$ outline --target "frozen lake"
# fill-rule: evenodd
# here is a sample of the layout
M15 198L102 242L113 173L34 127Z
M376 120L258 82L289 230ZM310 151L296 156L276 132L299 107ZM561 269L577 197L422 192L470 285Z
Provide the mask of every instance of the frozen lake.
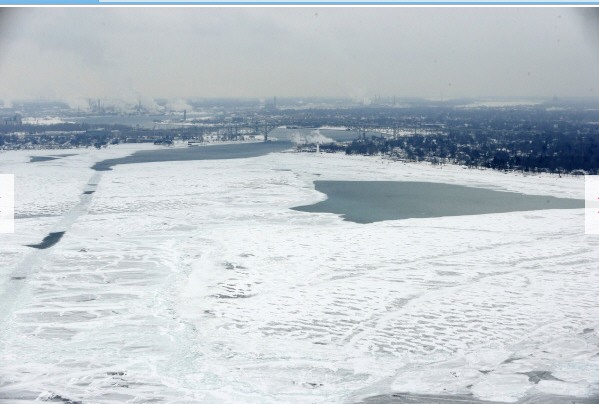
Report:
M100 150L75 150L75 155L29 164L30 156L49 156L48 152L24 151L2 153L0 172L16 174L16 233L0 236L0 402L40 401L97 403L148 402L179 403L328 403L387 402L399 393L408 402L475 399L496 402L568 402L596 397L599 378L599 270L599 239L584 234L584 209L554 209L355 223L333 213L296 211L292 207L312 205L327 199L313 181L373 181L434 182L477 189L581 200L585 183L582 178L512 174L455 167L394 163L375 158L331 154L273 153L233 159L168 161L113 165L109 171L92 170L97 162L125 158L141 148L159 150L147 145L122 145ZM36 249L50 233L63 235L54 245Z
M295 210L307 212L326 212L340 214L347 220L359 223L369 223L386 220L469 215L550 209L584 209L584 200L540 196L470 187L459 185L430 182L356 181L314 181L315 189L327 195L327 199L312 205L294 207Z

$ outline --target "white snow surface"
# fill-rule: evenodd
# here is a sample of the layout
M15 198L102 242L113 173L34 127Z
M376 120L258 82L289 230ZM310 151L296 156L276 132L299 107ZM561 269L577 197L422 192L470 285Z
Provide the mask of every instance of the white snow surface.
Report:
M535 211L355 224L333 214L298 212L289 208L323 200L325 196L314 190L313 180L369 180L434 181L543 195L583 198L584 182L582 178L509 174L492 171L389 162L381 159L330 154L278 153L256 158L121 165L101 174L88 169L95 161L131 154L132 145L106 149L66 151L78 155L45 162L29 163L29 156L59 153L20 151L0 154L0 172L16 174L16 234L0 234L0 401L69 400L90 403L150 402L187 403L338 403L359 401L363 397L394 392L470 394L482 399L511 402L536 393L581 396L597 395L599 378L599 273L597 269L599 237L584 234L584 209ZM48 250L35 250L24 245L38 243L49 231L67 231L60 242ZM549 371L553 377L531 382L526 372Z

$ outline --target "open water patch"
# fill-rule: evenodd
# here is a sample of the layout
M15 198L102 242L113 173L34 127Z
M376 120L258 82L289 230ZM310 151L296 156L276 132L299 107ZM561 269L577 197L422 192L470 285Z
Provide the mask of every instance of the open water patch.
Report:
M50 161L58 159L60 157L44 156L30 156L30 161L28 162L32 163L39 162Z
M68 157L76 154L57 154L59 155L43 156L30 156L30 163L40 162L56 160L64 157Z
M345 220L360 223L370 223L387 220L395 220L415 218L426 218L526 211L549 209L575 209L584 208L584 200L525 194L492 190L451 184L427 182L370 181L314 181L316 190L326 194L328 198L315 204L292 208L298 211L318 213L332 213L342 215Z
M118 158L104 160L96 163L91 168L97 171L107 171L112 169L115 165L126 164L179 161L202 160L235 159L240 158L258 157L273 152L278 152L288 149L293 146L291 142L275 141L273 142L237 143L222 145L199 146L195 147L179 148L169 148L154 150L146 150L138 151L129 156Z
M58 243L65 233L64 231L60 232L52 232L47 235L40 243L36 244L30 244L26 245L26 246L38 249L46 249Z

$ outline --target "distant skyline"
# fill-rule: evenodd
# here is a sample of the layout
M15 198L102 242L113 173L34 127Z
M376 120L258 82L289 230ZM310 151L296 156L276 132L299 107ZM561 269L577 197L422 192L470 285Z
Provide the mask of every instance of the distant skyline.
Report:
M88 98L117 98L131 103L150 98L229 97L251 98L290 97L346 97L358 100L376 96L445 99L467 97L599 97L599 8L543 7L324 7L94 7L0 8L0 101L41 98L64 100L75 106Z

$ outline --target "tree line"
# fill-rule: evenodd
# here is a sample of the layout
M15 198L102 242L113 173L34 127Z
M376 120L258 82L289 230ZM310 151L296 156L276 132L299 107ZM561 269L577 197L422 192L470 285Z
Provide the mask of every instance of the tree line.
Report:
M444 133L422 135L418 134L392 139L380 137L371 137L367 139L356 139L345 147L346 154L355 154L368 155L381 154L409 161L426 161L437 164L449 163L475 167L482 167L503 170L516 170L530 172L575 173L598 174L599 164L599 133L587 131L587 133L565 133L558 131L530 132L488 132L482 131L474 132L454 129Z

